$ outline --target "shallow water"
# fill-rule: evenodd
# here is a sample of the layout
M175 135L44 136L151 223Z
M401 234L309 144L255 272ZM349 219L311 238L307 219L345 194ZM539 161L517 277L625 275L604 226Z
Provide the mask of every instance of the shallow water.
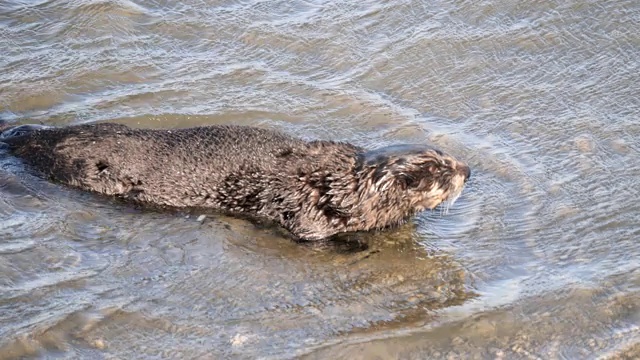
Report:
M206 124L235 123L276 128L302 137L346 140L368 147L414 141L431 143L470 163L473 178L448 214L425 212L405 227L380 233L354 235L351 243L313 247L296 245L275 229L261 228L242 220L212 215L199 222L198 217L142 211L46 182L29 174L16 159L0 154L0 360L21 357L121 359L168 358L519 358L640 358L640 142L640 3L633 1L435 1L428 4L416 0L347 2L303 1L256 1L2 0L0 10L0 118L21 123L39 122L58 125L112 120L136 126L165 128Z

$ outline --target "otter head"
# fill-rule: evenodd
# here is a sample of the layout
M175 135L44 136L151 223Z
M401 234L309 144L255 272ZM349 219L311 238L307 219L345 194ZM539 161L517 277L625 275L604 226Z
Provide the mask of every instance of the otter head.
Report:
M422 145L395 145L371 151L365 153L360 183L363 217L367 219L367 214L376 215L376 219L371 219L375 224L392 225L401 223L408 217L418 212L428 209L433 209L443 203L448 207L454 203L461 193L467 180L470 176L470 168L462 162L434 148Z

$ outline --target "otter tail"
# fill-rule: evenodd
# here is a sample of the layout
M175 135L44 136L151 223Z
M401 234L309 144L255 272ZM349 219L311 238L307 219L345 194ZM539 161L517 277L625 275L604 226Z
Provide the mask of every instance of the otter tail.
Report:
M30 132L43 129L52 128L49 126L35 124L19 125L12 124L5 120L0 120L0 141L11 138L19 136L24 135Z

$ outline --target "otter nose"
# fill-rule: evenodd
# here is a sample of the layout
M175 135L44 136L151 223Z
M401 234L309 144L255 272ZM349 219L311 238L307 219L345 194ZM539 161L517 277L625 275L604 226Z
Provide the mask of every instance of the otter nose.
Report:
M457 167L457 171L465 176L465 182L470 178L471 174L471 172L470 167L464 164L459 164Z

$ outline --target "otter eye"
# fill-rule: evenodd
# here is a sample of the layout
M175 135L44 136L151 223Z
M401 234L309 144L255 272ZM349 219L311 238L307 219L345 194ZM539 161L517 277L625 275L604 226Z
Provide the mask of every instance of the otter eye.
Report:
M432 165L432 166L429 167L429 171L431 174L438 175L442 172L442 168L441 167Z

